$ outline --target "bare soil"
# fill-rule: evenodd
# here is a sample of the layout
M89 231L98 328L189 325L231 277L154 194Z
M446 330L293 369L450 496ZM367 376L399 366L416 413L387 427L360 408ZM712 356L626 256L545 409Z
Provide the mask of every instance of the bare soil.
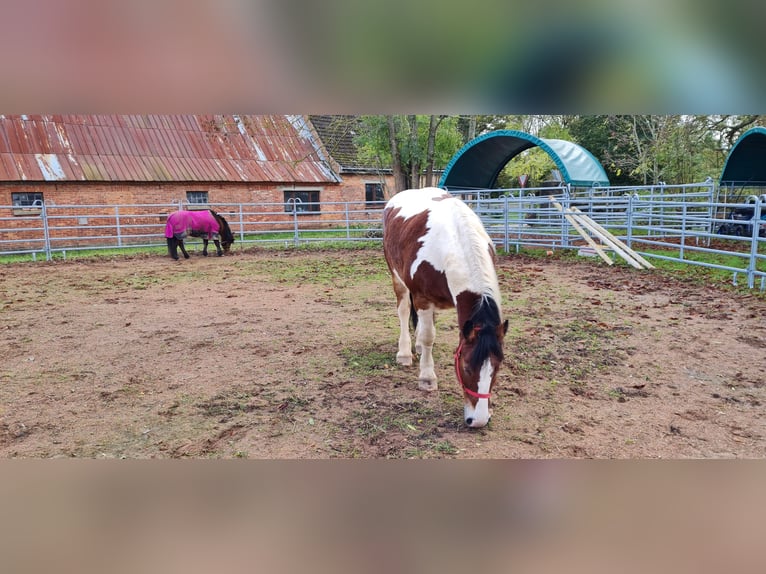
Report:
M490 426L475 431L462 426L462 397L453 375L452 356L458 334L454 312L441 312L434 354L441 388L430 394L417 390L417 368L395 365L397 331L394 298L381 253L374 249L332 251L244 250L222 258L193 255L187 262L154 255L2 265L0 269L0 451L1 457L166 458L374 458L761 458L766 456L766 350L766 302L763 297L654 271L639 271L623 266L608 267L592 259L504 256L497 262L506 315L511 324L505 346L507 356L494 395L494 413Z

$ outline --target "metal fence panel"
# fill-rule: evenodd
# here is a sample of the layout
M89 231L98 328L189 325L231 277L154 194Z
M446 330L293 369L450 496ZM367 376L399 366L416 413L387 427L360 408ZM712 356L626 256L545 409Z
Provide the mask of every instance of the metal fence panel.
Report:
M666 185L573 190L568 186L522 189L451 191L463 199L480 217L496 245L509 252L526 247L550 249L581 249L585 241L548 199L552 196L565 208L577 208L644 257L704 266L731 272L736 285L739 276L745 277L751 289L759 282L762 291L766 283L766 195L749 197L747 203L722 203L712 181L674 186ZM0 206L0 255L30 254L47 258L72 251L134 247L161 247L165 245L164 228L167 215L178 209L213 208L226 218L237 240L234 246L263 245L290 246L323 241L379 241L382 237L382 212L385 202L251 203L189 204L185 202L138 205L45 205L34 209L20 210L11 206Z

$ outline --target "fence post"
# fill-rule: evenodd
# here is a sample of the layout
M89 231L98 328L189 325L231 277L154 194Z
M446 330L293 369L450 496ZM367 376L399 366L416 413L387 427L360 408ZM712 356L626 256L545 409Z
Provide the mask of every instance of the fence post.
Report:
M683 260L684 258L685 239L686 233L687 207L687 204L685 202L682 206L681 232L679 254L679 258Z
M714 207L713 203L717 203L718 199L717 184L709 175L706 181L709 188L708 209L707 214L708 224L707 231L709 234L713 234L713 224L714 215L717 210L717 206ZM705 245L710 246L710 237L705 238Z
M569 246L568 235L569 237L569 225L568 221L565 217L564 214L570 206L570 194L568 188L562 188L562 204L564 208L560 215L561 224L562 228L561 235L562 248Z
M239 214L238 212L239 217L240 239L241 245L244 245L244 226L243 211L243 207L241 203L239 205Z
M43 201L41 207L41 217L43 222L44 240L44 246L46 257L46 261L50 261L52 258L52 254L49 228L47 214L47 206L45 201Z
M115 205L115 217L116 223L117 241L118 247L122 247L121 227L120 222L120 218L119 205Z
M761 216L763 203L762 201L762 197L758 197L755 203L752 223L751 242L751 247L749 263L747 270L748 286L751 290L754 286L754 282L757 260L758 240L761 222L760 218Z
M506 192L503 197L504 201L504 227L503 248L505 253L508 253L509 247L509 224L508 201L508 192Z
M626 225L626 243L628 247L632 248L632 236L633 214L633 194L628 193L628 199Z
M345 201L344 205L344 209L346 228L346 239L349 240L351 236L350 235L350 230L349 209L349 203Z
M296 197L292 197L287 200L288 205L292 203L293 210L294 230L294 246L298 246L299 242L299 238L298 217L297 218L298 210L298 204L303 202L300 198Z

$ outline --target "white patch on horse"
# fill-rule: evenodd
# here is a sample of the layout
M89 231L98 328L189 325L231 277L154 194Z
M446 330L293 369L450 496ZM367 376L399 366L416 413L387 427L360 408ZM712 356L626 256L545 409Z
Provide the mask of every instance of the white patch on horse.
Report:
M398 217L406 219L428 210L426 233L417 239L422 244L410 268L410 276L414 277L421 263L425 261L432 265L437 272L444 272L454 304L459 293L469 291L491 297L496 301L500 301L500 292L490 251L494 246L477 215L463 202L439 188L427 188L420 190L407 190L396 195L389 201L393 207L399 207ZM486 253L486 256L476 257L475 253ZM436 220L442 225L432 225Z
M478 399L475 407L466 401L464 407L464 420L471 420L470 427L482 427L487 424L491 416L489 408L489 399L482 398ZM493 371L491 362L488 358L484 362L481 368L478 384L478 393L483 394L489 394Z

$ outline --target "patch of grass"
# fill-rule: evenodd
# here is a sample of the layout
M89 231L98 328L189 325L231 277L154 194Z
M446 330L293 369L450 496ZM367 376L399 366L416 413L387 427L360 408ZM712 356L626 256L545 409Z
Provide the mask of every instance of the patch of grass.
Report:
M434 445L433 450L438 453L446 455L454 455L458 453L458 449L449 441L445 440L437 443Z
M367 282L378 282L388 274L384 259L379 254L371 255L365 253L359 257L351 260L346 257L288 258L281 259L263 260L245 263L240 266L246 273L256 275L268 275L272 280L282 283L301 284L306 283L341 288Z
M311 399L306 399L295 395L291 395L284 400L278 405L277 410L284 414L289 414L294 412L303 410L311 404Z
M380 349L374 346L368 346L360 348L346 348L341 350L341 354L344 359L347 366L355 373L361 375L373 375L378 374L382 371L395 368L395 360L396 350Z
M219 418L223 421L227 421L240 414L252 411L257 407L252 404L253 393L240 389L233 389L230 391L220 393L204 401L200 402L195 405L202 414L207 417L214 417Z
M377 401L371 401L361 409L353 412L343 427L349 430L353 429L356 435L362 438L373 447L385 446L385 456L411 458L441 458L457 454L457 449L449 440L444 438L445 415L441 410L421 401L407 401L381 404Z

